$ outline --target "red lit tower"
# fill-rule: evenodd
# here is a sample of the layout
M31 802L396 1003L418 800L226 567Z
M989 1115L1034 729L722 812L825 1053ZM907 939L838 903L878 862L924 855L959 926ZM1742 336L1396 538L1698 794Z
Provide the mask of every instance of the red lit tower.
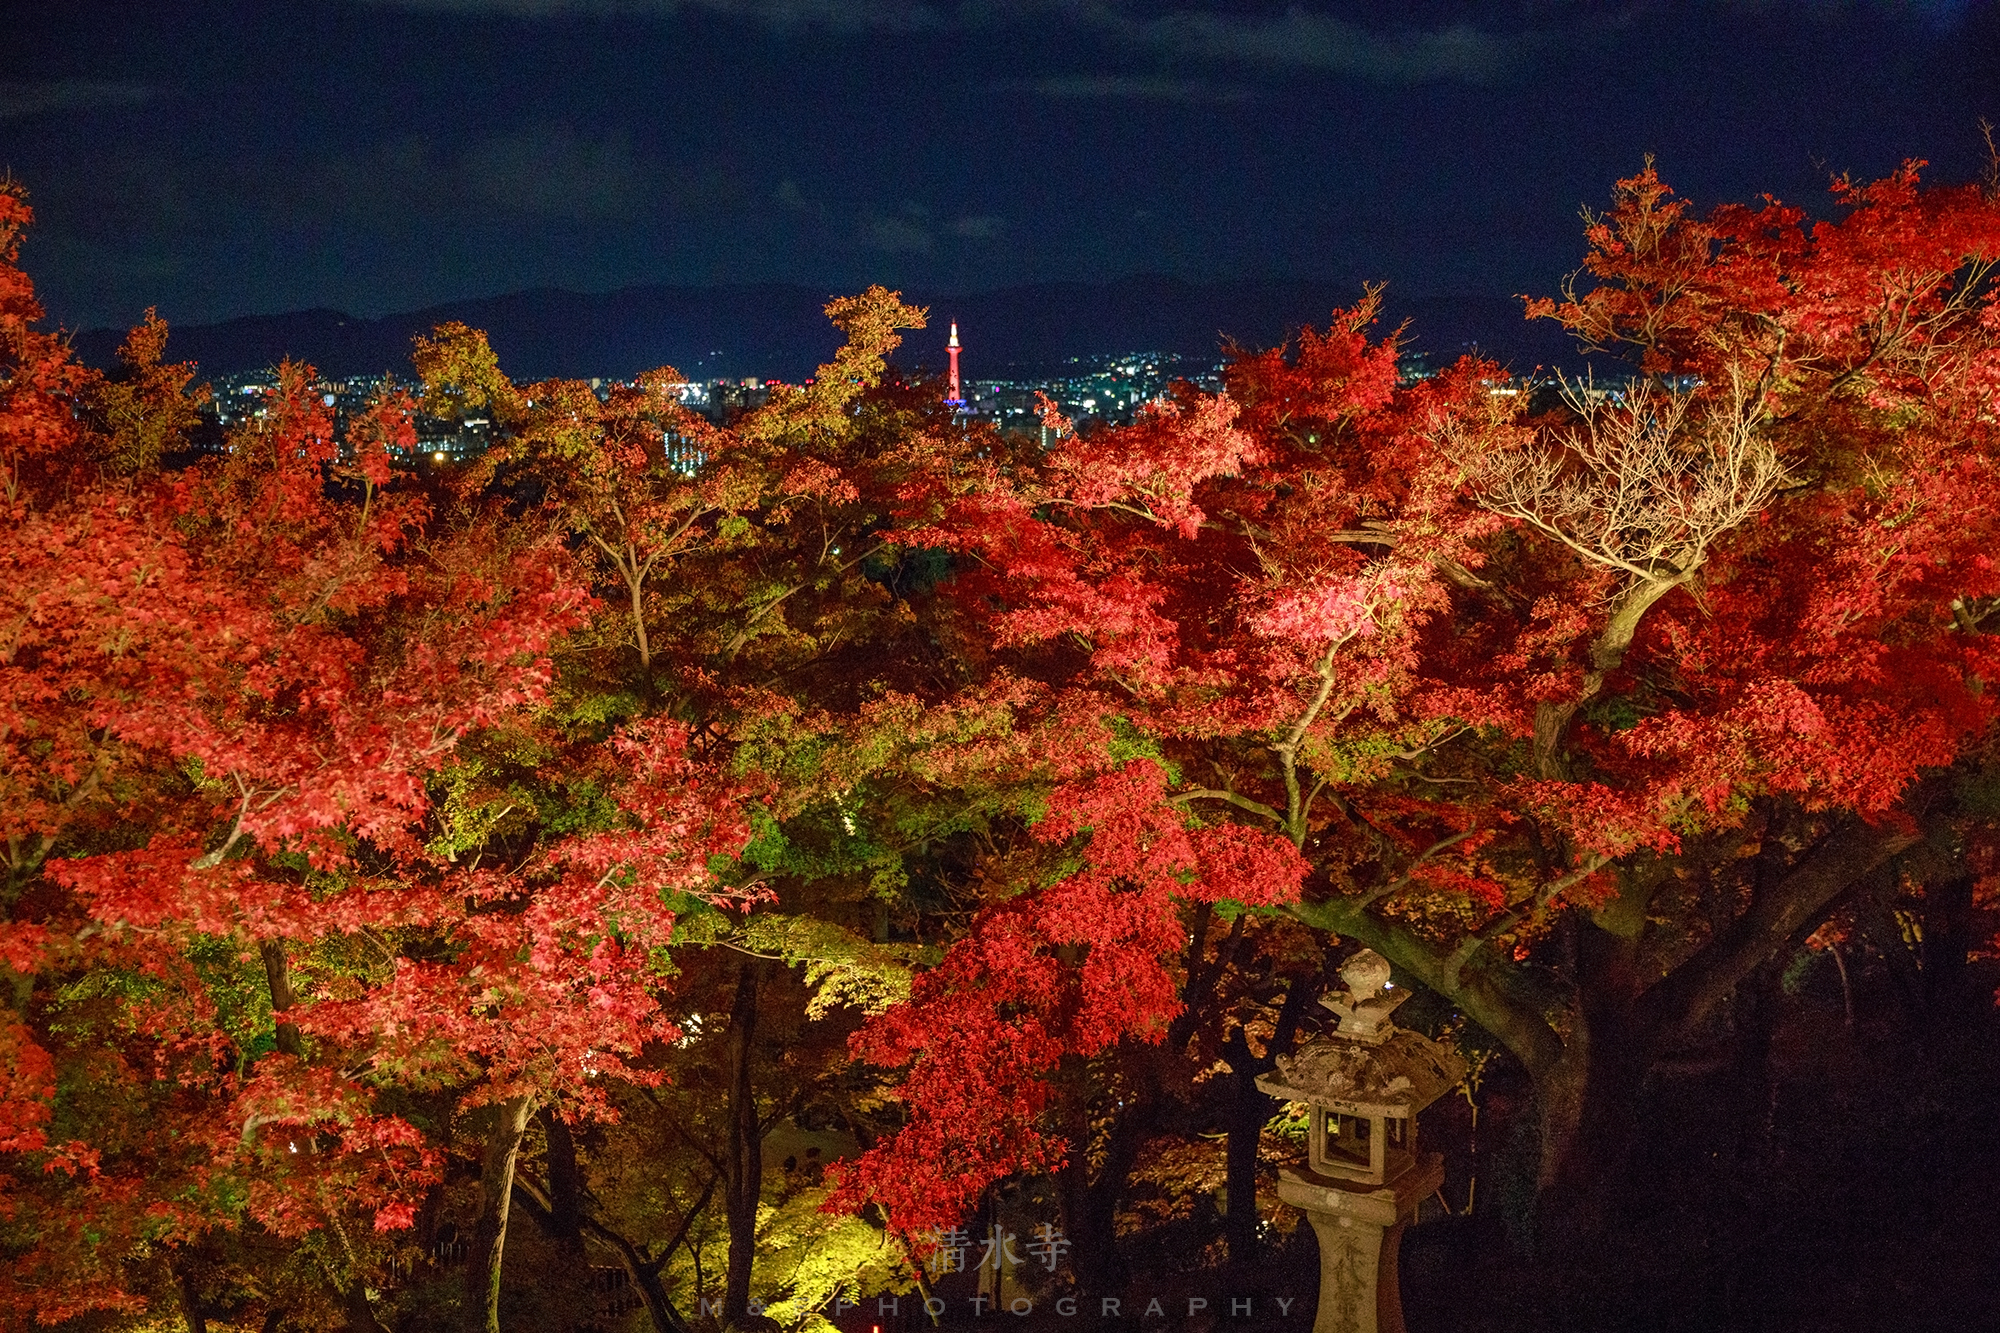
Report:
M944 402L948 405L961 410L965 407L961 386L959 364L960 342L955 321L951 325L947 348L949 359L948 392Z

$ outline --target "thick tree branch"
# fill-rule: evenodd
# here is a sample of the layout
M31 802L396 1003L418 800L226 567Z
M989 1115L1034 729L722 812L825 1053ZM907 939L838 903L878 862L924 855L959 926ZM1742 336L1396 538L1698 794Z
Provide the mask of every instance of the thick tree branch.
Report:
M1845 890L1918 841L1917 835L1855 821L1836 829L1776 886L1757 896L1745 914L1647 992L1639 1002L1647 1028L1662 1034L1685 1033L1802 925Z
M300 1028L284 1017L296 1002L290 982L285 944L279 937L261 941L259 945L260 956L265 968L276 1032L276 1046L281 1053L295 1057L303 1056Z
M680 1232L658 1259L648 1260L632 1241L606 1223L596 1209L586 1205L579 1218L584 1233L614 1251L647 1312L656 1333L687 1333L687 1324L670 1300L657 1275L686 1232L688 1223L684 1222ZM515 1200L543 1230L552 1236L558 1234L553 1198L526 1173L517 1173L514 1182ZM695 1212L707 1204L706 1191ZM712 1191L716 1178L711 1176L709 1187Z
M1249 812L1270 820L1282 827L1287 823L1284 814L1272 807L1236 792L1217 789L1198 789L1175 794L1167 798L1169 804L1180 804L1197 800L1210 800L1225 801Z
M1452 976L1446 972L1447 957L1442 950L1401 923L1374 918L1354 900L1336 899L1318 903L1294 903L1288 911L1297 919L1313 927L1354 938L1383 954L1431 989L1448 998L1510 1050L1536 1079L1553 1069L1563 1053L1563 1042L1537 1007L1508 992L1483 969L1467 968Z

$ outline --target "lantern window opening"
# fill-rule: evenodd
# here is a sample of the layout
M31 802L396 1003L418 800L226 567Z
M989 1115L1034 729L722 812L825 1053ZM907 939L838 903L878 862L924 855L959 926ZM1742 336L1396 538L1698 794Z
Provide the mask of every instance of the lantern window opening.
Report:
M1386 1165L1385 1136L1375 1131L1373 1119L1314 1107L1310 1142L1310 1166L1322 1174L1381 1183Z

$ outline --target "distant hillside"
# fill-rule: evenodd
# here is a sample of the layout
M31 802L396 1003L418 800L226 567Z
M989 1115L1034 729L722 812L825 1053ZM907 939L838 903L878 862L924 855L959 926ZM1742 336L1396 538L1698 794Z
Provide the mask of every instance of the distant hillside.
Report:
M831 294L820 289L772 284L707 287L635 286L597 295L542 289L366 319L324 309L173 328L170 355L197 361L206 376L261 369L287 356L310 362L332 377L408 368L411 336L455 319L487 331L504 367L517 378L624 376L668 364L693 377L760 375L801 380L838 345L820 310ZM1271 346L1305 323L1319 324L1358 293L1351 284L1256 282L1196 284L1161 277L1136 277L1105 284L1044 284L955 296L908 291L905 298L930 307L934 331L914 336L902 359L911 364L941 364L944 321L958 320L965 345L964 369L970 379L1050 372L1064 361L1144 349L1207 358L1226 337L1248 346ZM1386 309L1389 326L1408 318L1413 346L1444 362L1472 343L1520 369L1574 360L1565 338L1548 322L1525 323L1516 301L1484 297L1397 302L1392 290ZM108 367L124 331L91 329L74 340L86 363Z

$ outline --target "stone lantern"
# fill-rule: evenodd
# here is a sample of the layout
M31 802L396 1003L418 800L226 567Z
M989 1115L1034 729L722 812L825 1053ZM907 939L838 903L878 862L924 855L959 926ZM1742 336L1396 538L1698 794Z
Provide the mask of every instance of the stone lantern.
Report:
M1391 1015L1409 994L1392 987L1388 962L1372 950L1362 950L1340 970L1347 991L1320 1001L1340 1019L1339 1030L1276 1060L1276 1071L1255 1081L1267 1095L1309 1105L1309 1148L1306 1166L1280 1168L1279 1198L1305 1212L1317 1235L1321 1254L1321 1283L1314 1333L1403 1333L1396 1259L1403 1227L1443 1181L1442 1155L1417 1152L1416 1114L1460 1084L1466 1065L1450 1048L1392 1024Z

